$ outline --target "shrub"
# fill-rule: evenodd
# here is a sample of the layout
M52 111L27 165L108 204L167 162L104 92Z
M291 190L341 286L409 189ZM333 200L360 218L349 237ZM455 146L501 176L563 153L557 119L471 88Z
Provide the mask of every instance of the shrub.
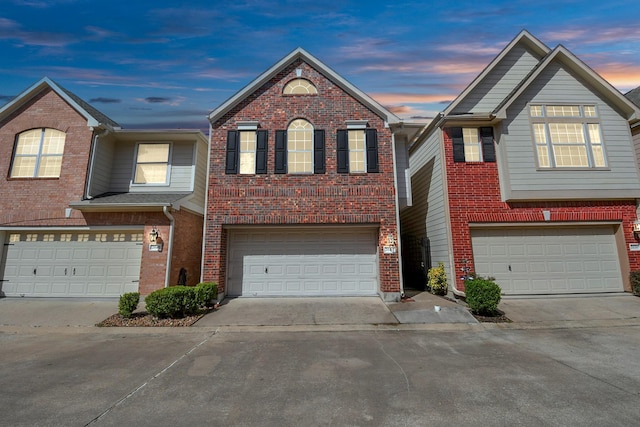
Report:
M197 313L199 309L199 305L196 295L196 291L194 287L180 286L172 286L154 291L145 298L146 308L149 313L158 318L178 318Z
M136 292L129 292L131 293L126 293L120 296L119 303L119 314L126 318L130 318L137 307L139 303L140 297L140 293Z
M632 291L634 295L639 296L640 296L640 271L636 270L637 271L631 271L630 275L630 279Z
M213 307L216 301L218 292L217 291L217 284L213 282L202 282L195 287L196 297L199 306L204 307Z
M439 262L437 267L430 268L428 272L428 286L433 294L438 295L446 295L448 288L446 274L443 262Z
M480 315L492 316L498 313L498 305L501 299L501 288L492 280L476 276L469 280L465 281L465 287L466 301L473 313Z

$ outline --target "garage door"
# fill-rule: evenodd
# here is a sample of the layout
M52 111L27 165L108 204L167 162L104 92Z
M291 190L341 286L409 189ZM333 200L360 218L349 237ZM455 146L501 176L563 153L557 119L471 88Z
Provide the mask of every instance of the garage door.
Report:
M4 270L2 290L6 296L71 297L116 297L126 292L137 292L142 250L142 232L52 233L34 232L10 233L4 249Z
M471 233L475 268L478 275L495 277L505 294L548 294L615 292L623 291L623 284L615 239L612 226L593 227L586 226L573 228L473 229Z
M230 230L229 244L227 286L229 296L299 296L376 295L378 287L377 248L377 229L286 229L266 229Z

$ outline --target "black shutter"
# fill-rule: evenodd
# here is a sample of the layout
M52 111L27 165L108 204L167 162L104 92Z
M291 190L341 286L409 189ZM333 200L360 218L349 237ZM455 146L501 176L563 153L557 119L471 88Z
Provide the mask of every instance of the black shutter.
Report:
M481 139L483 154L483 162L495 162L496 160L495 149L494 145L493 128L491 127L481 127L480 130Z
M314 174L325 174L325 130L314 130Z
M226 163L225 173L230 174L238 174L239 152L239 132L236 130L229 130L227 136Z
M348 130L337 130L337 173L349 173L349 162L348 139Z
M267 174L267 162L268 130L258 130L257 133L256 159L256 174Z
M378 153L378 148L377 129L365 129L366 149L367 172L371 173L375 173L379 172Z
M287 174L287 164L286 160L287 156L287 145L286 130L276 130L275 153L275 168L274 172L277 174Z
M464 162L465 160L463 132L461 126L454 128L450 128L451 137L453 142L453 154L454 162Z

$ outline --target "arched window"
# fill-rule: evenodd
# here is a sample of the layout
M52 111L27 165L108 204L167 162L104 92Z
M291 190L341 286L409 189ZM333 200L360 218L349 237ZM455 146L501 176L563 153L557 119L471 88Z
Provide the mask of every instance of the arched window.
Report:
M41 128L29 130L21 133L17 136L10 178L56 178L60 176L61 167L66 135L64 132L49 128Z
M288 95L314 95L318 93L316 87L309 81L305 79L299 78L290 81L284 86L283 94Z
M303 119L296 119L291 122L287 129L287 164L289 173L313 173L313 126L307 121Z

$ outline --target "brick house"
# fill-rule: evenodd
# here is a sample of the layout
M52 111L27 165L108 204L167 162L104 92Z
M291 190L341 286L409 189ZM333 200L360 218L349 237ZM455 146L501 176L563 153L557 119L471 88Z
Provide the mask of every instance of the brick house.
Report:
M49 79L43 78L0 109L0 241L3 245L0 260L1 296L118 296L125 292L136 291L146 294L156 289L183 281L179 270L186 270L186 284L196 284L200 279L202 232L206 179L207 141L202 132L188 130L128 131L73 94Z
M203 263L203 280L217 282L226 296L320 296L379 295L386 300L398 300L402 291L398 227L399 208L408 205L405 172L407 165L406 141L416 129L405 125L394 115L300 47L289 54L213 111L210 115L210 163Z
M628 272L640 268L639 241L633 230L636 219L636 201L640 196L640 180L629 126L637 127L640 111L606 81L561 45L551 49L524 30L514 39L450 105L421 132L409 149L413 206L401 212L402 231L428 242L430 256L425 265L444 262L451 289L455 294L464 295L464 275L469 271L484 276L493 276L506 295L622 292L630 290Z

